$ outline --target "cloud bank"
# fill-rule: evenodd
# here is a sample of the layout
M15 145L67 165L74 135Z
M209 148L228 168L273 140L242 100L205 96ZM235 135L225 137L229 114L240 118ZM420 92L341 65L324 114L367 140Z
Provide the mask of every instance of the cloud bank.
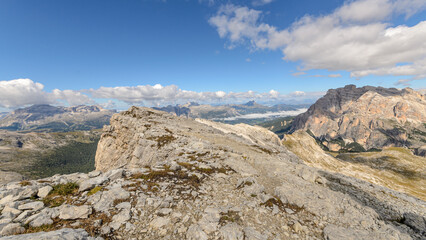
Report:
M330 14L322 16L306 16L295 22L287 29L280 30L273 26L260 22L263 12L242 6L237 6L230 4L222 6L215 15L209 19L209 23L216 28L220 37L227 40L227 47L231 49L239 45L248 45L251 50L282 50L284 60L303 63L300 67L301 71L305 71L313 69L326 69L330 71L338 71L342 70L350 72L351 77L359 78L369 75L381 75L408 76L414 79L426 78L426 21L419 22L413 26L400 25L392 27L389 22L392 17L403 15L406 19L418 12L426 10L426 1L422 0L359 0L347 2Z
M30 79L16 79L7 81L0 81L0 107L5 108L15 108L35 104L47 104L68 105L73 106L87 104L95 104L109 108L114 108L117 106L116 101L121 102L128 106L133 105L156 106L170 104L177 104L192 101L203 103L232 103L243 102L253 100L269 102L286 101L302 101L308 99L316 99L325 94L322 92L317 92L307 93L298 91L288 94L282 94L275 90L263 93L251 91L243 92L226 92L222 91L210 92L199 92L184 90L175 85L164 86L157 84L153 86L149 85L108 87L101 87L97 89L81 90L63 90L55 89L51 92L44 91L44 84L35 82ZM98 100L103 100L99 104Z

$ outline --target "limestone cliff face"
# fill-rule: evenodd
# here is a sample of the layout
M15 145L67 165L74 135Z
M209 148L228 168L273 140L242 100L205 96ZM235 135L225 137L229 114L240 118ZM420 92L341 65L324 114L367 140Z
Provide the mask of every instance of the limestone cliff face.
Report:
M355 85L348 85L343 88L333 89L329 90L326 95L318 100L315 104L311 106L307 112L296 117L292 129L294 131L299 129L310 130L316 138L323 140L326 145L332 150L338 150L344 145L354 142L359 144L366 149L375 148L380 148L386 146L404 146L412 148L418 148L425 144L426 138L426 103L425 96L411 89L407 88L401 90L390 88L372 87L368 86L357 89Z

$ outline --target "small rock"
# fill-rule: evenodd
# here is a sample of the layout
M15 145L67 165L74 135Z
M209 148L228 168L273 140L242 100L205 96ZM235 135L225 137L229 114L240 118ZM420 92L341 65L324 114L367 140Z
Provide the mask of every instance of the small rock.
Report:
M59 217L61 219L67 220L74 219L81 219L88 218L88 216L92 213L92 209L90 206L86 205L79 206L67 205L63 205L62 207L61 205Z
M100 231L101 234L106 235L110 233L111 231L111 227L105 225L105 226L102 227Z
M100 177L97 177L89 179L86 180L81 183L80 184L79 188L79 192L87 191L92 189L96 186L102 185L104 183L108 181L108 178L103 176L98 176Z
M52 189L53 191L53 187L49 186L47 186L40 188L38 191L37 196L40 198L45 198L51 191Z
M1 230L0 235L6 236L11 235L21 234L26 230L20 224L16 223L11 223L7 225Z
M267 240L267 236L260 233L253 228L251 227L246 227L245 229L244 227L245 240Z
M302 231L302 226L297 220L293 225L292 227L295 232L298 233Z
M130 211L131 210L125 209L118 214L113 216L112 221L110 225L114 230L117 230L131 218Z
M70 226L74 227L72 228L79 227L81 223L78 221L75 222L70 224Z
M159 216L163 216L168 215L172 212L172 209L170 208L163 208L159 210L158 209L157 213Z
M89 171L88 176L91 178L97 177L103 172L96 170L94 171L90 172Z
M169 224L170 220L170 219L163 217L158 217L156 218L152 221L151 221L149 225L150 225L151 228L156 229L162 228L164 226Z
M208 236L202 229L198 224L192 224L188 229L186 234L186 238L189 240L207 240L208 238Z
M235 223L229 223L224 226L219 230L220 234L224 240L242 240L244 239L244 235L239 225Z
M129 202L123 202L117 205L116 206L117 209L126 209L130 210L131 208L131 203Z
M9 217L14 218L20 214L21 214L22 211L8 206L6 206L2 211L2 216L5 217Z
M32 221L30 222L30 226L33 227L39 227L45 225L49 225L53 224L53 220L49 217L43 214L40 214L39 216Z
M112 170L106 173L105 176L109 178L111 180L109 181L113 181L121 178L124 176L124 170L122 169L116 169Z
M30 210L37 211L43 208L44 208L44 203L40 201L35 201L33 202L27 203L19 206L18 209L21 210Z
M22 212L19 216L14 219L15 222L22 222L31 215L33 211L31 211L27 210L27 211Z
M295 213L292 209L288 208L285 208L285 210L288 214L292 214Z

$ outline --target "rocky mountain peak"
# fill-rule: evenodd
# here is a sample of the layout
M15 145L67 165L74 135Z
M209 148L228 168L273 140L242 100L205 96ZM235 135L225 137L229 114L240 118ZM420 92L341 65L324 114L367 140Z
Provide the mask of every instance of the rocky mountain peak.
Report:
M360 144L364 149L375 148L380 148L386 146L405 146L415 149L424 145L426 131L424 123L426 122L426 101L423 95L413 90L408 88L400 90L393 88L387 88L366 86L358 88L354 85L348 85L342 88L334 89L329 90L326 95L321 98L304 113L295 118L292 128L292 132L299 129L310 130L316 138L324 140L326 145L330 145L329 149L337 150L345 143L353 143Z

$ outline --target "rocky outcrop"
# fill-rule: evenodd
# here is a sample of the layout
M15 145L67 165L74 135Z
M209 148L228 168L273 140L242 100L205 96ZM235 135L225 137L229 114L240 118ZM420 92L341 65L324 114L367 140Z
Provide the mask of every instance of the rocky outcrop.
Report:
M292 132L299 129L310 130L315 137L323 142L331 151L337 151L345 147L349 148L361 145L364 149L381 148L385 146L404 146L415 149L423 146L426 140L426 99L423 95L409 88L400 90L392 88L371 87L369 86L358 88L354 85L348 85L343 88L333 89L329 90L326 95L318 100L315 104L311 106L307 112L296 117L292 126Z
M3 235L8 235L14 229L25 234L42 229L52 230L51 234L58 234L57 229L79 229L77 234L94 237L130 239L337 239L341 238L354 239L364 236L377 239L420 239L425 237L424 225L425 202L395 191L349 177L307 166L295 155L288 151L274 134L265 129L241 124L234 126L202 120L193 120L174 116L167 113L146 108L133 107L127 111L114 115L111 120L111 126L105 127L96 158L96 171L86 174L57 175L46 179L17 183L10 183L0 188L0 207L2 214L0 221L0 231L7 227ZM20 234L8 239L20 239ZM43 206L32 202L43 201Z

